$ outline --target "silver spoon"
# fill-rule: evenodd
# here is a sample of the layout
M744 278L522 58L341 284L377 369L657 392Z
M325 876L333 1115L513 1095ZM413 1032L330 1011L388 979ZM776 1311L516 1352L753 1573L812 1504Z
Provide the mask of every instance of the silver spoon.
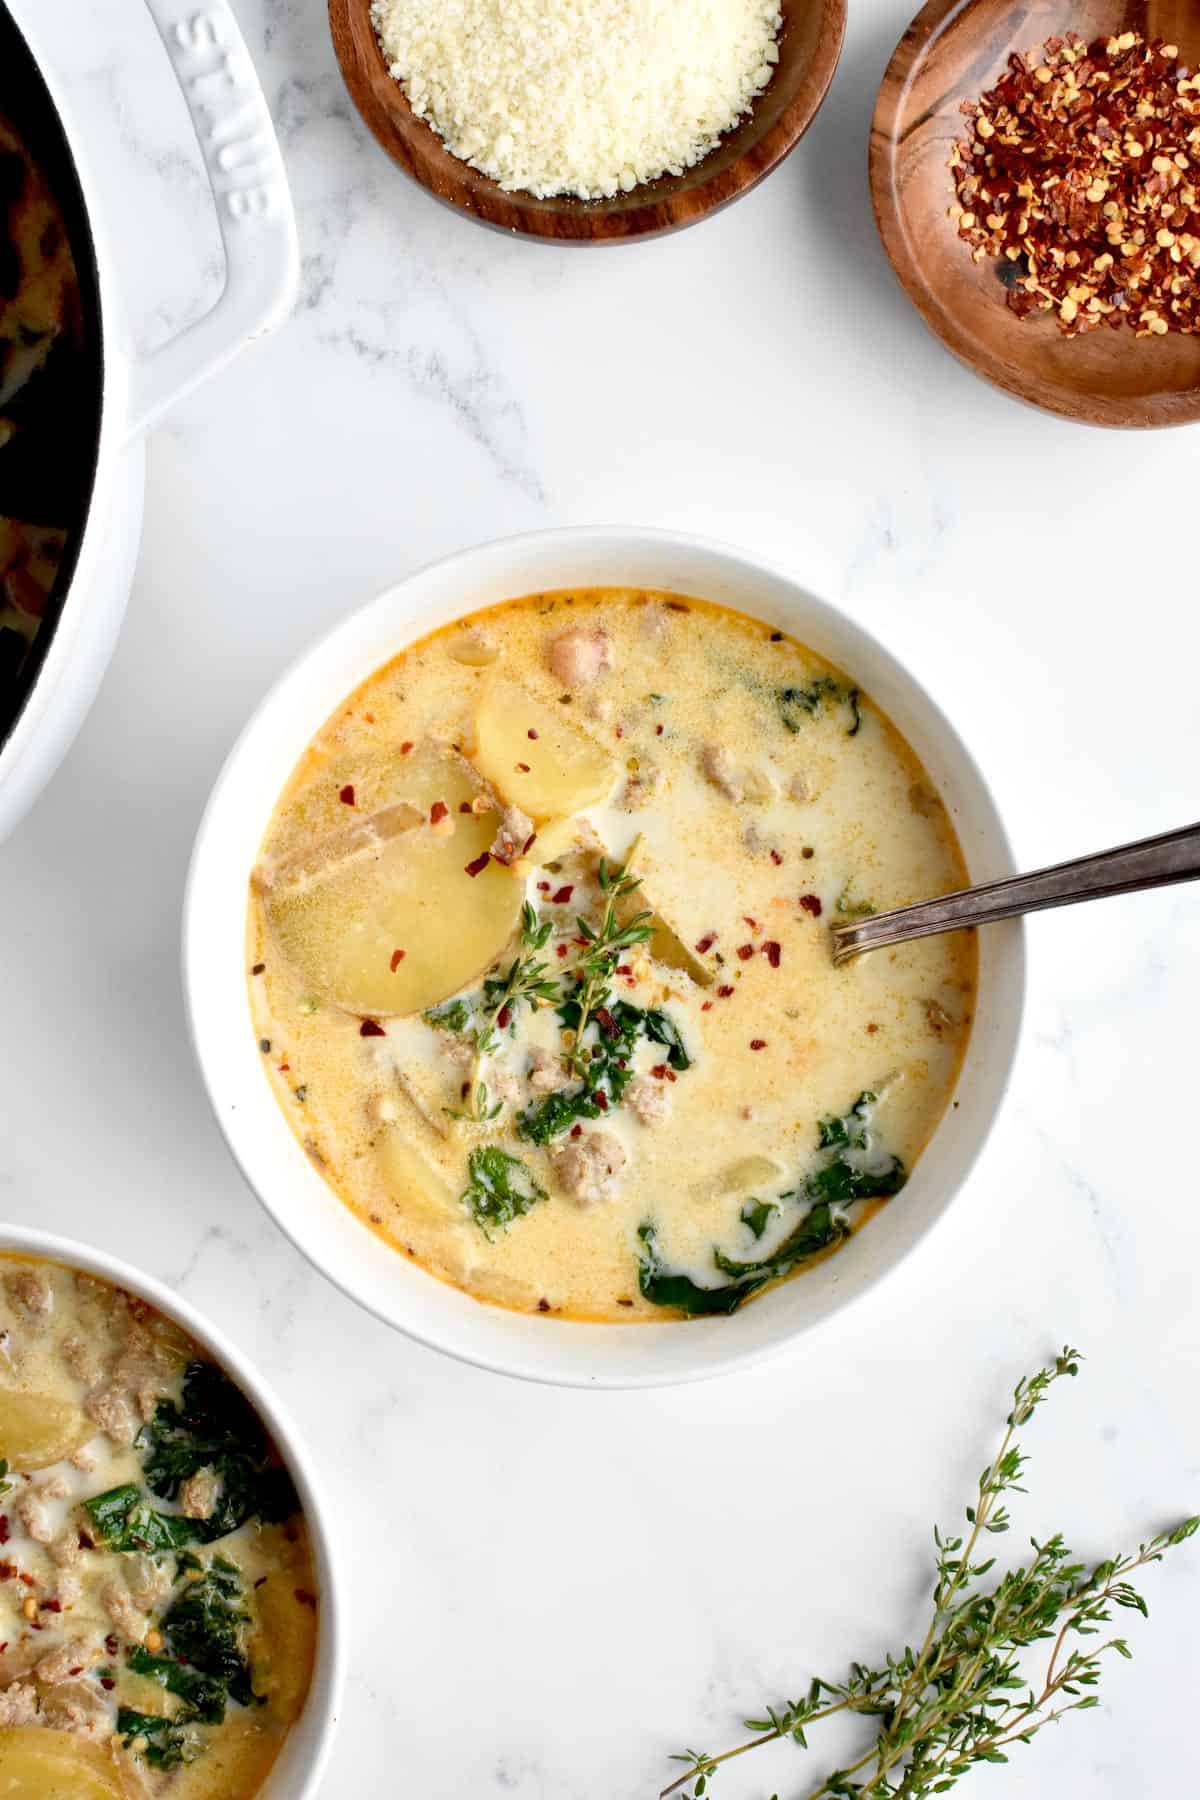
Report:
M1200 878L1200 823L1033 873L991 882L832 928L833 962L838 965L864 952L926 936L998 921L1034 911Z

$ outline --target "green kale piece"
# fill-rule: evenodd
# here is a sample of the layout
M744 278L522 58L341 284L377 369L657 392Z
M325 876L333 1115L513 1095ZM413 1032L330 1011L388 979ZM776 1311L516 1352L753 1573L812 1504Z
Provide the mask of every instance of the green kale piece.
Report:
M800 731L806 721L819 715L827 701L831 705L845 705L849 718L845 735L856 736L861 729L862 719L859 690L853 686L849 687L829 676L821 675L805 685L787 687L777 690L776 699L781 719L786 729L794 735Z
M698 1286L684 1273L665 1269L654 1249L654 1226L646 1224L638 1231L644 1246L639 1275L642 1295L656 1304L674 1307L693 1317L733 1311L769 1283L783 1278L811 1257L843 1240L851 1232L845 1209L859 1201L894 1196L904 1185L908 1175L899 1157L873 1147L869 1119L878 1096L865 1090L845 1115L823 1119L818 1125L818 1148L827 1155L806 1177L794 1197L808 1202L808 1209L786 1238L765 1258L736 1260L714 1245L713 1258L717 1270L731 1279L727 1284L715 1289ZM741 1218L757 1238L762 1236L769 1216L777 1207L753 1200L742 1208Z
M756 1240L761 1239L769 1222L780 1210L776 1202L766 1202L751 1198L744 1205L740 1214L740 1219L750 1230Z
M161 1627L174 1654L203 1675L227 1688L231 1697L243 1705L250 1705L254 1698L244 1646L244 1627L249 1624L239 1571L231 1561L219 1556L213 1558L199 1579L188 1581L163 1618ZM184 1558L184 1567L199 1568L196 1558Z
M491 1239L495 1231L506 1229L516 1218L525 1214L538 1202L547 1199L546 1191L533 1179L522 1160L493 1144L472 1149L469 1159L469 1184L461 1198L485 1236Z
M675 1021L662 1011L644 1010L622 999L595 1008L583 1027L596 1035L590 1045L578 1046L583 1083L577 1088L559 1090L530 1105L517 1117L518 1134L543 1147L579 1120L595 1119L621 1105L633 1075L633 1055L640 1034L666 1048L668 1065L681 1073L693 1065ZM564 1029L578 1032L582 1015L580 1003L572 999L564 1001L557 1010Z
M137 1739L145 1739L145 1749L138 1752L149 1766L159 1770L168 1771L195 1760L201 1748L201 1740L190 1721L182 1717L168 1718L162 1715L145 1713L123 1706L118 1711L116 1732L128 1748Z
M690 1317L730 1314L740 1305L743 1296L738 1286L728 1283L713 1287L702 1287L685 1273L669 1269L662 1263L655 1246L656 1231L653 1225L647 1221L639 1227L638 1235L643 1247L639 1269L639 1287L643 1297L654 1304L683 1312Z
M96 1541L115 1551L135 1551L155 1555L166 1554L198 1540L202 1531L201 1522L155 1511L141 1487L129 1482L83 1502Z
M427 1010L422 1015L426 1023L433 1029L461 1035L466 1032L471 1018L471 1006L465 998L459 997Z
M145 1458L145 1476L151 1491L160 1498L175 1500L183 1482L204 1468L212 1468L221 1479L215 1510L208 1520L186 1522L193 1526L192 1538L209 1542L235 1530L253 1516L274 1523L290 1516L299 1509L292 1478L277 1460L266 1432L253 1406L216 1364L198 1359L187 1368L181 1405L161 1400L154 1418L139 1435L138 1446Z

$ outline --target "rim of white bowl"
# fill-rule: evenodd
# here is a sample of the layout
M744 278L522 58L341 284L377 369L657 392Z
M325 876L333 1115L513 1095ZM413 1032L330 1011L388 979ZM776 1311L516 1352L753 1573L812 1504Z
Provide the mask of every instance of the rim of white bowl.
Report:
M296 1484L310 1537L319 1585L317 1657L305 1706L285 1738L282 1749L261 1792L261 1800L312 1800L325 1770L339 1718L345 1673L345 1651L340 1580L327 1522L330 1514L301 1438L285 1409L238 1349L205 1316L161 1282L139 1268L79 1240L10 1224L0 1224L0 1252L25 1254L84 1271L139 1296L182 1327L225 1369L255 1406L285 1460Z
M654 1387L733 1373L775 1354L873 1291L931 1236L979 1159L1002 1105L1019 1048L1027 975L1023 921L991 927L980 938L980 981L971 1036L951 1104L915 1168L903 1195L829 1260L726 1319L602 1325L508 1312L443 1283L372 1234L310 1163L263 1074L248 1004L244 947L249 873L279 794L309 740L353 689L411 641L454 619L527 592L604 585L656 588L711 599L745 611L780 625L854 676L909 740L949 808L974 882L1015 873L1011 845L990 788L960 735L916 675L869 630L774 563L701 536L647 528L597 525L539 531L487 542L430 562L348 615L291 663L250 716L218 775L198 829L185 890L182 947L185 1008L201 1076L226 1142L247 1183L290 1241L350 1299L424 1345L489 1371L553 1385L592 1388Z

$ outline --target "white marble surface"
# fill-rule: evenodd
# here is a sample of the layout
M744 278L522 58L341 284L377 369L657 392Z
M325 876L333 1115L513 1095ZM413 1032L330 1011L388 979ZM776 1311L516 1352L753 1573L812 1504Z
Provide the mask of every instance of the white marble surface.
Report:
M1087 431L1030 412L974 381L927 334L891 279L872 226L863 175L870 102L908 0L860 0L826 109L793 160L735 209L676 239L589 255L506 242L448 214L404 181L350 114L318 0L239 0L279 123L300 210L305 286L295 320L178 411L150 442L145 544L126 630L99 702L62 772L0 859L0 1210L99 1241L164 1276L231 1333L277 1385L329 1474L355 1618L352 1683L328 1794L605 1800L654 1794L680 1744L724 1745L744 1713L913 1633L922 1614L932 1519L952 1520L989 1448L1011 1379L1068 1336L1090 1354L1086 1373L1037 1424L1029 1531L1066 1530L1097 1555L1198 1503L1199 1229L1193 1147L1200 892L1182 889L1035 921L1029 1028L1014 1089L988 1153L938 1237L867 1304L757 1375L677 1391L583 1396L510 1384L425 1353L356 1310L290 1249L239 1181L206 1108L185 1041L177 970L179 902L190 840L204 796L233 734L277 672L322 628L420 562L472 541L536 525L616 519L698 529L777 555L883 635L940 695L990 775L1029 865L1186 822L1197 814L1196 431L1135 438ZM102 158L130 312L145 342L197 311L218 280L216 244L186 123L152 29L135 0L41 0ZM1138 1659L1111 1669L1102 1711L1048 1736L1009 1769L978 1774L978 1791L1040 1799L1167 1793L1192 1761L1200 1553L1148 1577L1153 1619L1130 1627ZM728 1800L808 1792L793 1750L717 1784Z

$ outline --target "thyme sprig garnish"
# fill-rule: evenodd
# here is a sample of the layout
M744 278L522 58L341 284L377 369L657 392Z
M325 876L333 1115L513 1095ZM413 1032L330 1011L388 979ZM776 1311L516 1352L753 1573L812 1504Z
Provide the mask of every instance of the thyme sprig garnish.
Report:
M567 1066L576 1077L583 1074L591 1055L583 1043L585 1031L598 1009L605 1005L610 993L610 984L623 954L653 936L652 914L649 909L639 910L623 926L617 917L620 903L639 888L641 879L631 874L628 864L610 869L606 858L600 858L597 879L606 904L598 928L580 916L576 918L578 932L587 943L572 974L578 985L563 993L563 999L578 1008L574 1041L566 1055Z
M1015 1438L1060 1378L1078 1374L1079 1352L1066 1346L1052 1363L1017 1384L997 1458L983 1470L974 1502L966 1508L967 1537L934 1532L936 1565L931 1622L919 1650L908 1647L875 1669L856 1663L843 1683L814 1678L804 1696L744 1722L754 1737L718 1755L688 1750L673 1759L688 1764L686 1771L661 1791L662 1799L689 1785L694 1800L703 1799L719 1766L764 1745L787 1738L806 1750L809 1727L839 1713L857 1714L879 1721L875 1742L857 1761L828 1775L808 1792L807 1800L915 1800L949 1791L975 1764L1007 1762L1007 1751L1073 1711L1094 1708L1104 1654L1132 1655L1122 1636L1093 1643L1118 1608L1147 1614L1146 1603L1127 1578L1188 1539L1200 1528L1198 1516L1156 1534L1136 1550L1089 1566L1073 1558L1061 1535L1033 1544L1033 1559L987 1586L995 1558L976 1559L985 1537L1011 1528L1005 1495L1024 1491L1021 1483L1027 1460ZM1052 1645L1043 1674L1032 1683L1023 1672L1019 1654L1041 1641Z

